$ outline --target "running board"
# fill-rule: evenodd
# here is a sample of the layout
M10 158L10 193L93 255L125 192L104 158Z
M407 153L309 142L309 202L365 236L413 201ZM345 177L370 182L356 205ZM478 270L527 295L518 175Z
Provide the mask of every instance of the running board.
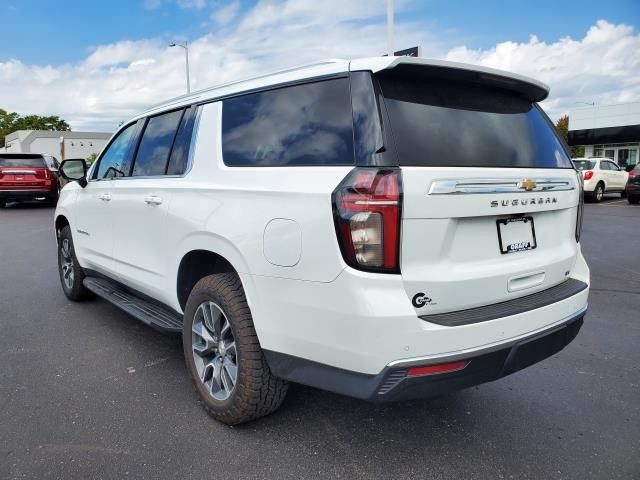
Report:
M154 304L130 293L115 283L105 279L94 277L85 277L82 284L89 290L98 296L108 301L139 320L153 328L160 331L182 333L182 318L176 313L168 309Z

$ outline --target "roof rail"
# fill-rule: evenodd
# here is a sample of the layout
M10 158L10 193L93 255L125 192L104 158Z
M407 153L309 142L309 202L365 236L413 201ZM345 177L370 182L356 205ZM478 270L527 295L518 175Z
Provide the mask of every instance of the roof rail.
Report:
M226 83L214 85L191 93L178 96L157 104L155 104L140 112L139 115L143 115L148 112L152 111L157 108L181 101L192 97L196 98L205 93L218 89L241 83L277 75L297 71L297 70L346 61L343 59L329 59L321 61L315 62L273 71L267 73L232 81Z

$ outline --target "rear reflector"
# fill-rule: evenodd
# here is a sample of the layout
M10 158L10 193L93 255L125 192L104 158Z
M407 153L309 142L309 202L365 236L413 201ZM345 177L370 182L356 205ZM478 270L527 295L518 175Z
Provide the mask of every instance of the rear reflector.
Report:
M414 376L418 376L440 374L453 372L461 370L465 368L470 362L466 360L448 363L416 367L410 368L407 373L408 377Z

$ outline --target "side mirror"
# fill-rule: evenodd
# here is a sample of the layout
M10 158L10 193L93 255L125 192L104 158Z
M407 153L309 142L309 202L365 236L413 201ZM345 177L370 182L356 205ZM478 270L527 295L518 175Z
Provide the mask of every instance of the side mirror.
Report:
M59 171L63 178L70 181L77 181L82 188L86 187L87 183L86 175L87 171L86 161L83 159L69 159L64 161L60 164Z

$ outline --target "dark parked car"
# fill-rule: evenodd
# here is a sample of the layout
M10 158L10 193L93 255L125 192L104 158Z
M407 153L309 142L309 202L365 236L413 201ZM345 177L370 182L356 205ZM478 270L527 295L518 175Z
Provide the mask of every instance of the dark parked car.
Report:
M58 164L54 157L28 153L0 153L0 209L12 201L35 201L46 202L56 205L60 188L59 176L57 168Z
M629 175L625 190L628 201L631 204L638 204L640 201L640 163L637 163L633 169L634 170L629 171Z

